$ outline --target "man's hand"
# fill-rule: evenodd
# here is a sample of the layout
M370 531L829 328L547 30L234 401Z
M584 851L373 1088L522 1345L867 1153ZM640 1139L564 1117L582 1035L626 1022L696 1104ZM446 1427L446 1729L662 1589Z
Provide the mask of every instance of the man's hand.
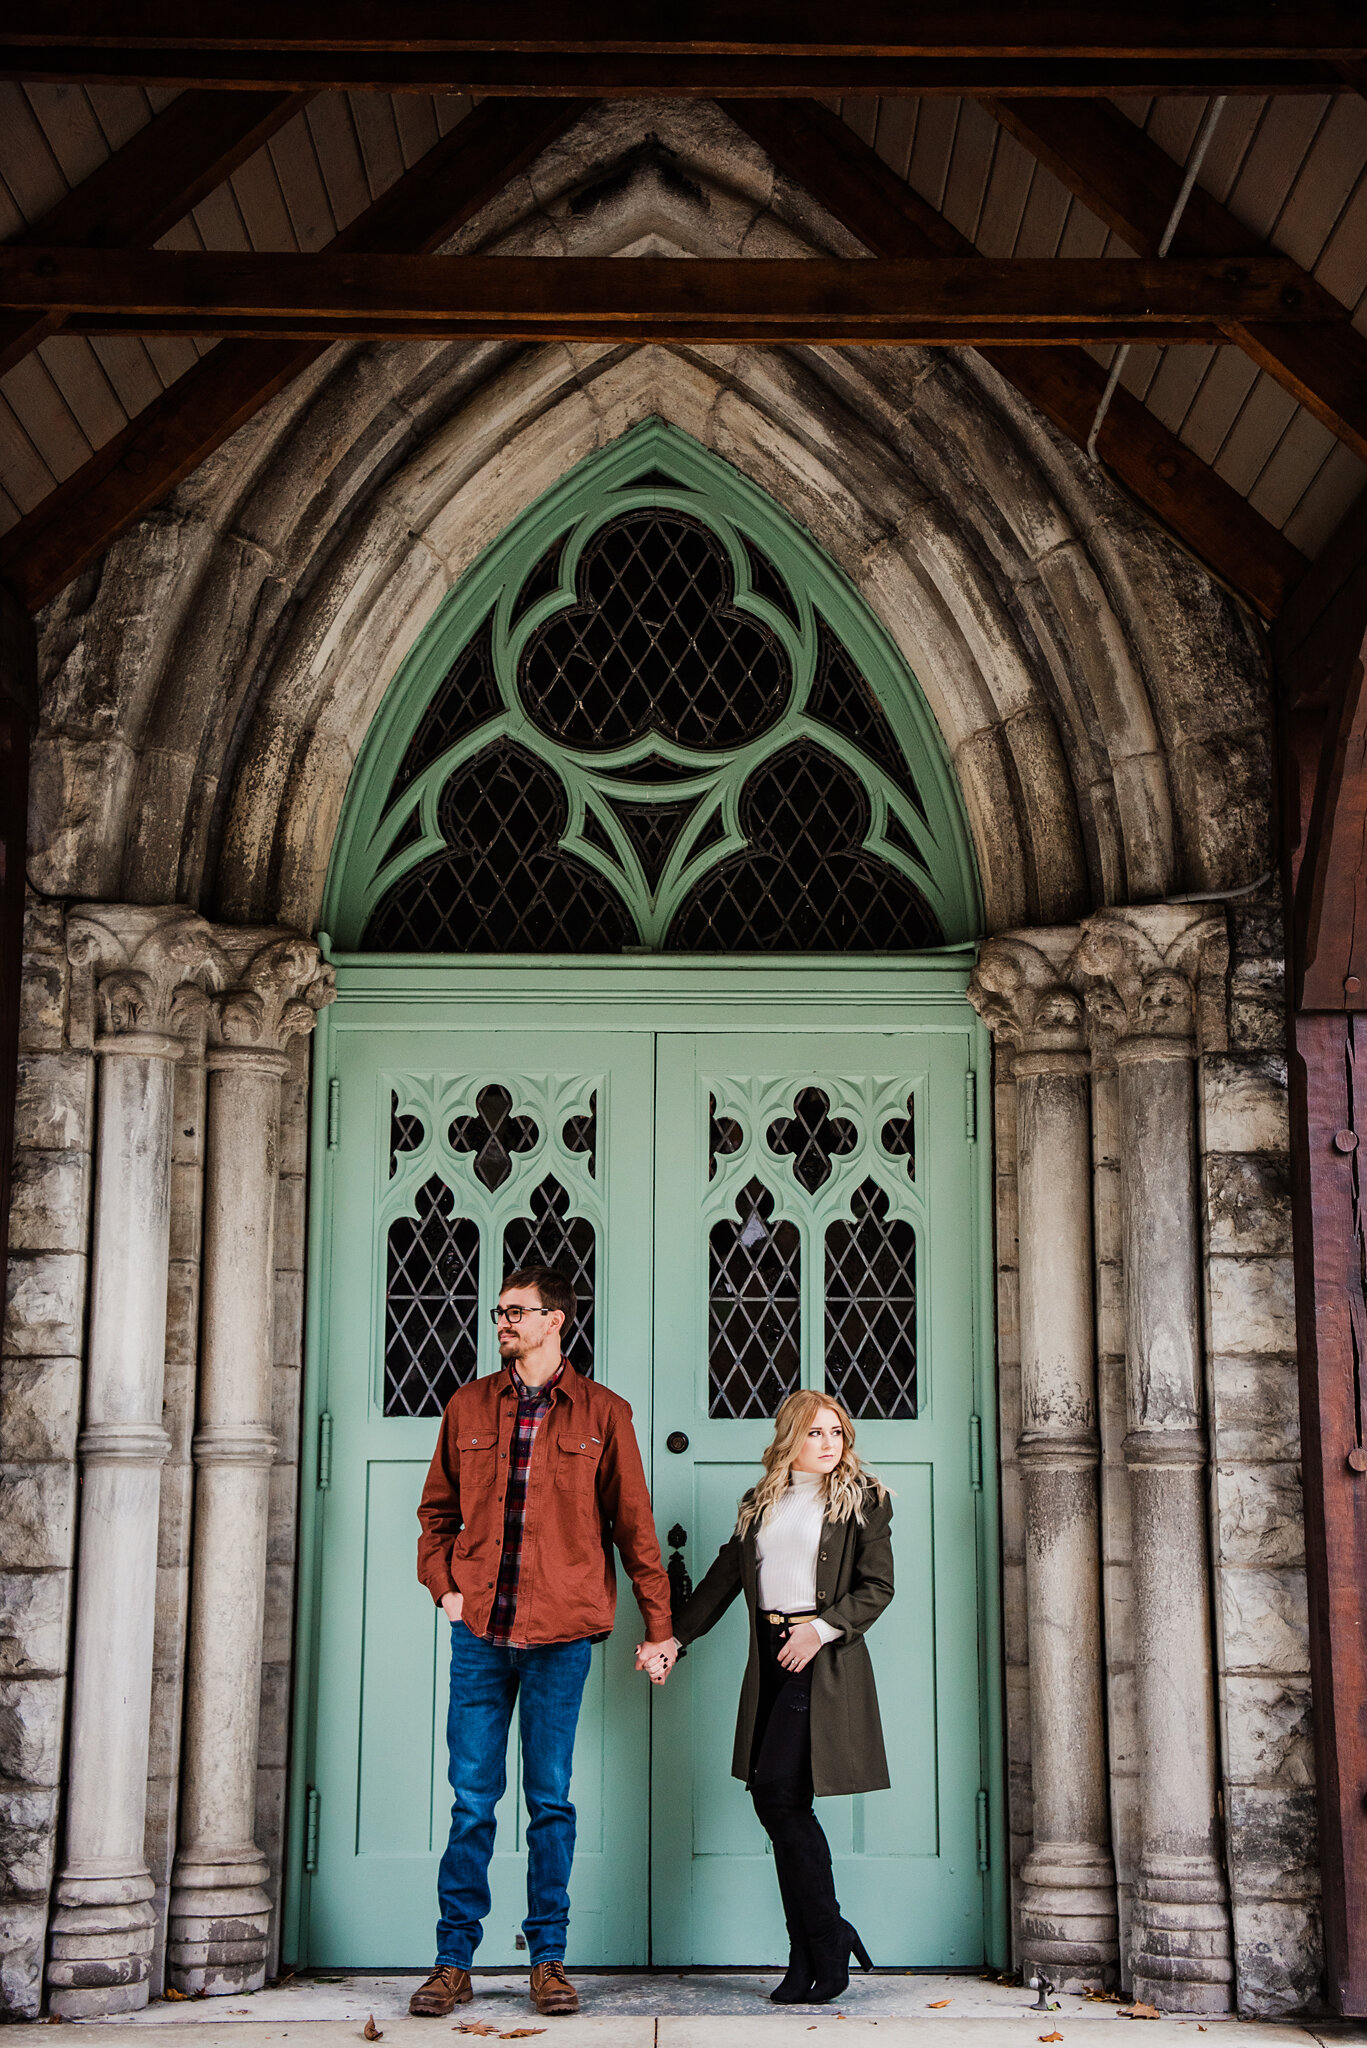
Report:
M663 1684L677 1659L679 1647L677 1640L672 1637L662 1642L649 1642L636 1646L636 1669L646 1672L654 1684Z
M463 1613L463 1595L458 1592L450 1592L442 1597L441 1606L449 1621L453 1624L461 1620Z
M791 1631L778 1653L778 1661L783 1668L794 1674L800 1673L814 1658L822 1646L823 1638L811 1623L801 1623Z

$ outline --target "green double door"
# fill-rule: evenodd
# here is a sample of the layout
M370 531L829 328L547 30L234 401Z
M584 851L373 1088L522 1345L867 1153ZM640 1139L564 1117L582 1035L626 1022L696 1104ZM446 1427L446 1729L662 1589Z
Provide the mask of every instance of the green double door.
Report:
M498 1363L488 1312L505 1271L536 1258L572 1271L583 1304L568 1355L632 1402L666 1554L697 1579L729 1532L783 1394L798 1384L837 1390L855 1415L860 1455L893 1488L898 1597L870 1636L894 1781L890 1792L821 1802L843 1904L883 1965L969 1965L993 1948L989 1808L994 1740L991 1551L980 1477L981 1174L973 1130L980 1039L960 998L913 1001L894 971L853 970L854 992L827 965L748 986L717 968L698 987L622 968L609 1001L584 970L548 1005L531 974L485 968L444 994L388 994L380 975L346 968L319 1047L320 1121L313 1212L312 1376L318 1447L307 1454L303 1669L296 1751L294 1953L311 1966L400 1967L431 1961L436 1870L450 1818L445 1772L447 1626L414 1576L415 1510L442 1407L455 1384ZM771 1858L729 1758L747 1629L740 1602L657 1691L632 1670L640 1617L623 1582L614 1637L596 1648L576 1746L572 1961L596 1966L770 1964L786 1950ZM514 1727L481 1964L516 1964L525 1902L523 1824Z

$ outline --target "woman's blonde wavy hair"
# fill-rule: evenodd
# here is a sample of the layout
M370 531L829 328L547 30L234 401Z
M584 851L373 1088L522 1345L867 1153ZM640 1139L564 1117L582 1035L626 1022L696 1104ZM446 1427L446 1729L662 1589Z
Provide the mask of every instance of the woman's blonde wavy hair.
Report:
M736 1532L742 1536L753 1526L761 1526L790 1483L791 1466L818 1414L825 1409L835 1413L842 1424L844 1443L842 1458L825 1479L826 1517L837 1524L853 1519L862 1525L869 1493L881 1500L887 1491L879 1481L865 1471L855 1450L855 1428L848 1412L838 1398L813 1389L801 1389L784 1398L776 1416L774 1438L763 1453L764 1476L741 1501Z

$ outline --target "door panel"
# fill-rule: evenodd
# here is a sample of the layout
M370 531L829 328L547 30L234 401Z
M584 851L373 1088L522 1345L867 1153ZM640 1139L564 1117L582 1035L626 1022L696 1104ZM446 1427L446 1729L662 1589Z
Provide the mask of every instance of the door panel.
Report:
M893 1786L890 1792L820 1802L843 1904L882 1965L969 1964L983 1958L982 1889L978 1866L979 1702L976 1523L970 1452L974 1206L964 1108L969 1049L966 1034L778 1031L662 1036L657 1057L660 1182L656 1247L655 1493L658 1525L684 1527L688 1567L699 1578L733 1527L738 1496L757 1474L777 1398L796 1385L829 1386L850 1398L861 1456L893 1488L897 1599L868 1637L883 1708ZM747 1626L739 1601L712 1634L693 1647L655 1703L654 1961L716 1965L777 1961L787 1948L767 1843L730 1761Z
M653 1042L649 1034L338 1030L334 1066L340 1090L326 1352L332 1461L323 1508L317 1742L318 1870L310 1887L308 1957L316 1966L412 1966L431 1962L436 1870L450 1821L445 1752L449 1627L415 1577L416 1509L445 1399L456 1382L498 1364L488 1313L507 1261L546 1255L573 1261L594 1284L591 1332L582 1317L568 1354L582 1365L590 1335L595 1373L648 1416ZM613 1640L596 1648L582 1712L573 1790L580 1815L571 1957L583 1963L646 1961L648 1695L631 1662L638 1623L629 1597ZM481 1962L513 1964L525 1900L523 1825L514 1726Z

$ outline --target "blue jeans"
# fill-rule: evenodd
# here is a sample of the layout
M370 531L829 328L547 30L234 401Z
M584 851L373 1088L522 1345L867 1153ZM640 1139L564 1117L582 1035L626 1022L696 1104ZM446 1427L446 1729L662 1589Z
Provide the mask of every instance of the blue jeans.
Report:
M575 1810L569 1798L575 1731L592 1652L588 1640L522 1648L491 1645L458 1621L452 1625L451 1685L447 1729L450 1781L454 1795L451 1832L438 1874L437 1963L469 1969L491 1904L488 1871L495 1840L495 1808L505 1789L507 1741L515 1701L519 1701L523 1787L527 1808L527 1915L523 1923L531 1965L565 1956L569 1908L568 1886L575 1844Z

